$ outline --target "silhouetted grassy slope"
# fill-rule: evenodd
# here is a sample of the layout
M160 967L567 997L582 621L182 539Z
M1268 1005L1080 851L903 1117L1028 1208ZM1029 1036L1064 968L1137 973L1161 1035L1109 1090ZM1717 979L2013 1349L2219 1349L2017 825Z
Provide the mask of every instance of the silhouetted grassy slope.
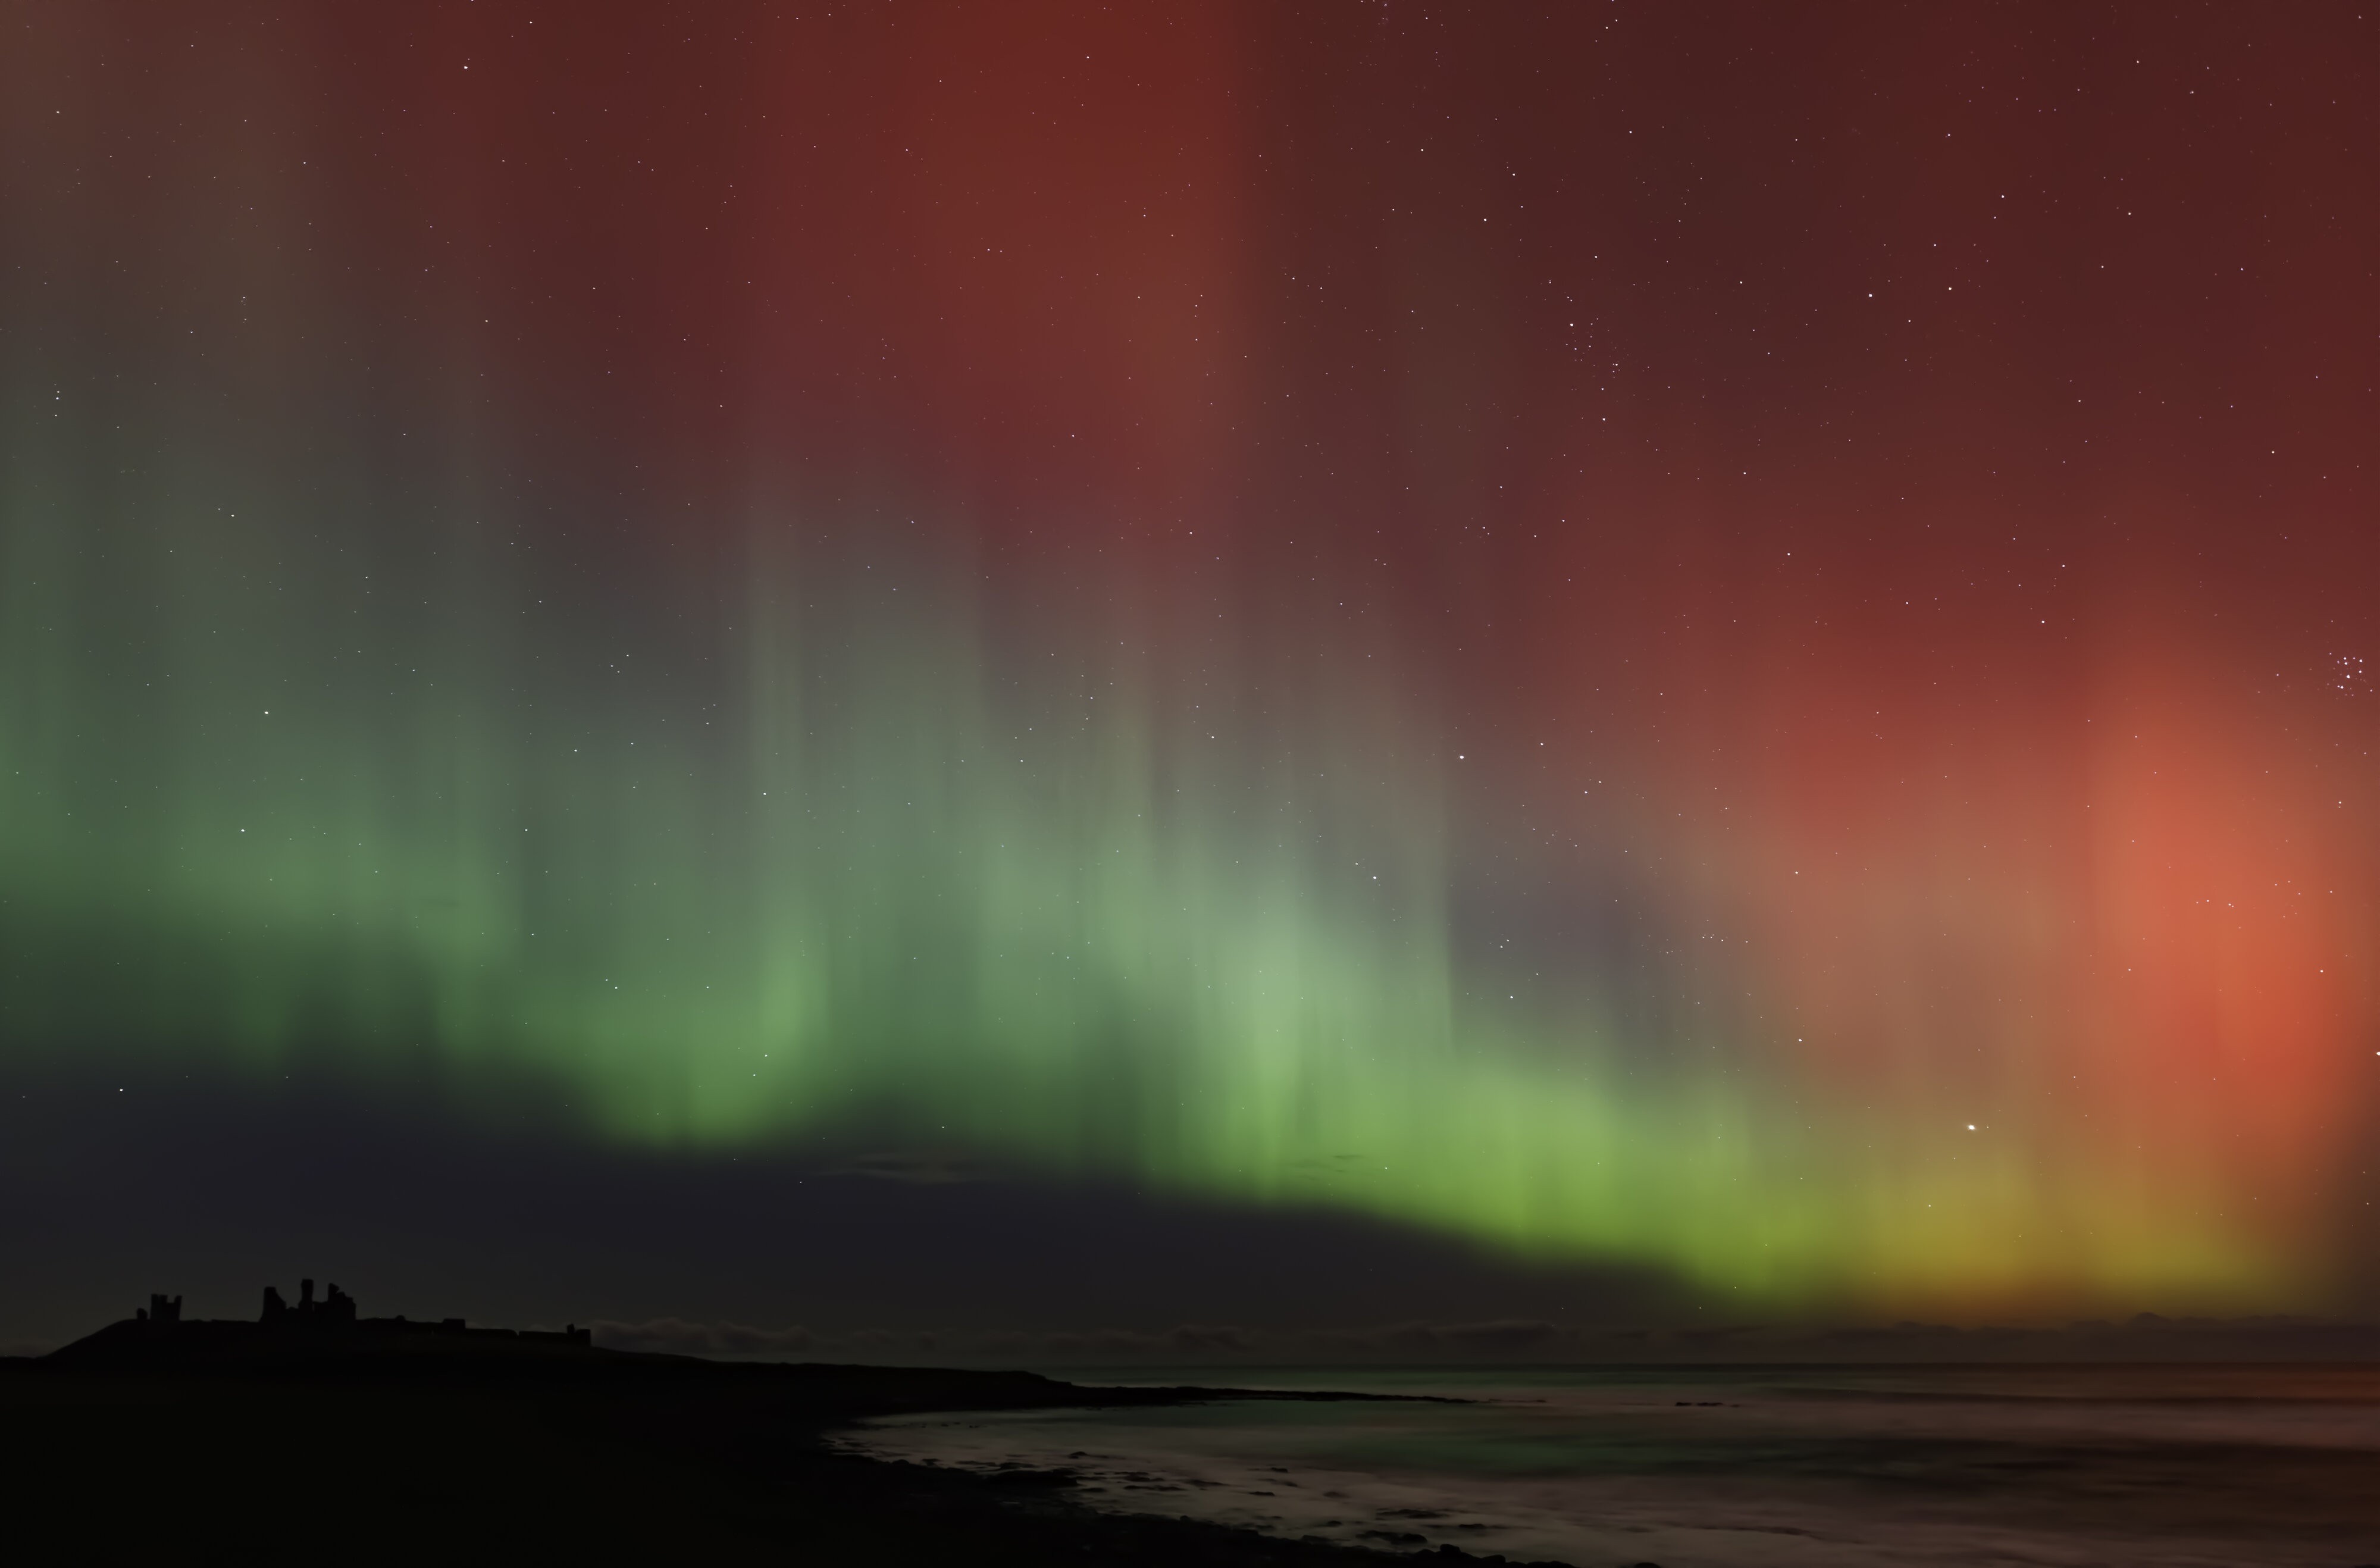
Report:
M479 1338L259 1346L254 1335L212 1334L194 1322L167 1341L128 1330L37 1361L0 1361L0 1472L10 1538L40 1549L21 1561L113 1560L139 1553L182 1561L685 1560L688 1553L759 1555L797 1564L1276 1564L1294 1568L1384 1563L1390 1555L1185 1522L1102 1515L1070 1502L1064 1474L1014 1474L990 1478L836 1455L820 1441L826 1431L861 1416L937 1409L1011 1409L1182 1401L1211 1391L1089 1390L1027 1374L831 1366L735 1365Z

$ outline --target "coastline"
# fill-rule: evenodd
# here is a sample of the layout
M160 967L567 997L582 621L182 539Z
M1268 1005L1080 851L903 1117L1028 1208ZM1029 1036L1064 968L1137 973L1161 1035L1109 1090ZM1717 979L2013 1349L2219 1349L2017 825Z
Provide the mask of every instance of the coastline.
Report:
M814 1364L739 1364L588 1348L563 1341L344 1333L274 1343L191 1322L166 1336L119 1324L44 1358L0 1360L0 1473L10 1477L15 1529L79 1556L112 1558L150 1550L201 1560L333 1554L367 1562L495 1556L617 1558L794 1550L811 1562L1041 1564L1070 1562L1371 1568L1396 1562L1502 1562L1451 1550L1409 1553L1293 1539L1183 1517L1101 1513L1075 1501L1068 1470L1019 1465L984 1476L839 1452L834 1437L868 1417L917 1413L1179 1405L1218 1400L1341 1399L1328 1391L1087 1388L1033 1374Z

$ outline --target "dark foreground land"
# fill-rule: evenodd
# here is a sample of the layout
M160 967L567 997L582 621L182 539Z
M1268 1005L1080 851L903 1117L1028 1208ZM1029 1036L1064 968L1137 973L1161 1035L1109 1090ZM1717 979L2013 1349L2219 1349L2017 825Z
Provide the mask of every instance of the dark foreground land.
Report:
M249 1323L126 1323L40 1360L0 1360L0 1523L13 1561L419 1562L444 1561L771 1561L795 1564L1276 1564L1282 1568L1377 1568L1394 1562L1483 1562L1452 1550L1401 1556L1322 1543L1281 1541L1208 1524L1101 1514L1071 1501L1064 1472L1018 1472L988 1477L842 1456L824 1440L838 1428L866 1416L946 1409L989 1410L1173 1402L1215 1396L1215 1390L1091 1390L1026 1374L833 1366L737 1365L593 1349L573 1341L431 1330L267 1336Z

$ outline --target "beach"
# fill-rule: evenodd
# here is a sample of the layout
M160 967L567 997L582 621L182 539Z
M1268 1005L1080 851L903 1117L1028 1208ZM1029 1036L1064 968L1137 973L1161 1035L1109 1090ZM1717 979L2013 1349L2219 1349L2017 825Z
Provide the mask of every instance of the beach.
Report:
M1406 1550L1452 1544L1475 1553L1589 1563L1658 1562L1665 1568L1774 1568L2130 1564L2158 1568L2364 1563L2380 1555L2380 1368L2362 1367L1717 1367L1479 1370L1232 1369L1208 1379L1247 1387L1349 1388L1464 1401L1429 1404L1208 1404L1125 1410L905 1416L868 1421L844 1441L850 1452L988 1472L1005 1466L1067 1468L1080 1477L1075 1495L1099 1510L1184 1516L1298 1538ZM1180 1381L1177 1371L1152 1368L1149 1381Z

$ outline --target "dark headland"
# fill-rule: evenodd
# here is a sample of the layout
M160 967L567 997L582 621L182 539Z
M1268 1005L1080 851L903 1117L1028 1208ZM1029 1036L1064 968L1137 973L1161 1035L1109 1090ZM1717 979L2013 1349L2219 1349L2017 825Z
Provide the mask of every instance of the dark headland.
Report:
M1403 1553L1279 1538L1190 1520L1099 1513L1072 1500L1069 1472L1018 1468L988 1476L866 1459L835 1451L832 1435L857 1419L905 1413L1148 1405L1226 1398L1344 1398L1371 1396L1079 1386L1026 1372L723 1362L596 1348L584 1329L516 1332L443 1320L362 1318L336 1285L319 1302L309 1281L295 1306L269 1289L259 1319L186 1320L172 1296L42 1358L0 1358L0 1472L11 1539L39 1548L27 1561L275 1561L359 1562L772 1559L801 1564L1276 1564L1282 1568L1366 1568L1391 1562L1502 1562L1448 1549Z

